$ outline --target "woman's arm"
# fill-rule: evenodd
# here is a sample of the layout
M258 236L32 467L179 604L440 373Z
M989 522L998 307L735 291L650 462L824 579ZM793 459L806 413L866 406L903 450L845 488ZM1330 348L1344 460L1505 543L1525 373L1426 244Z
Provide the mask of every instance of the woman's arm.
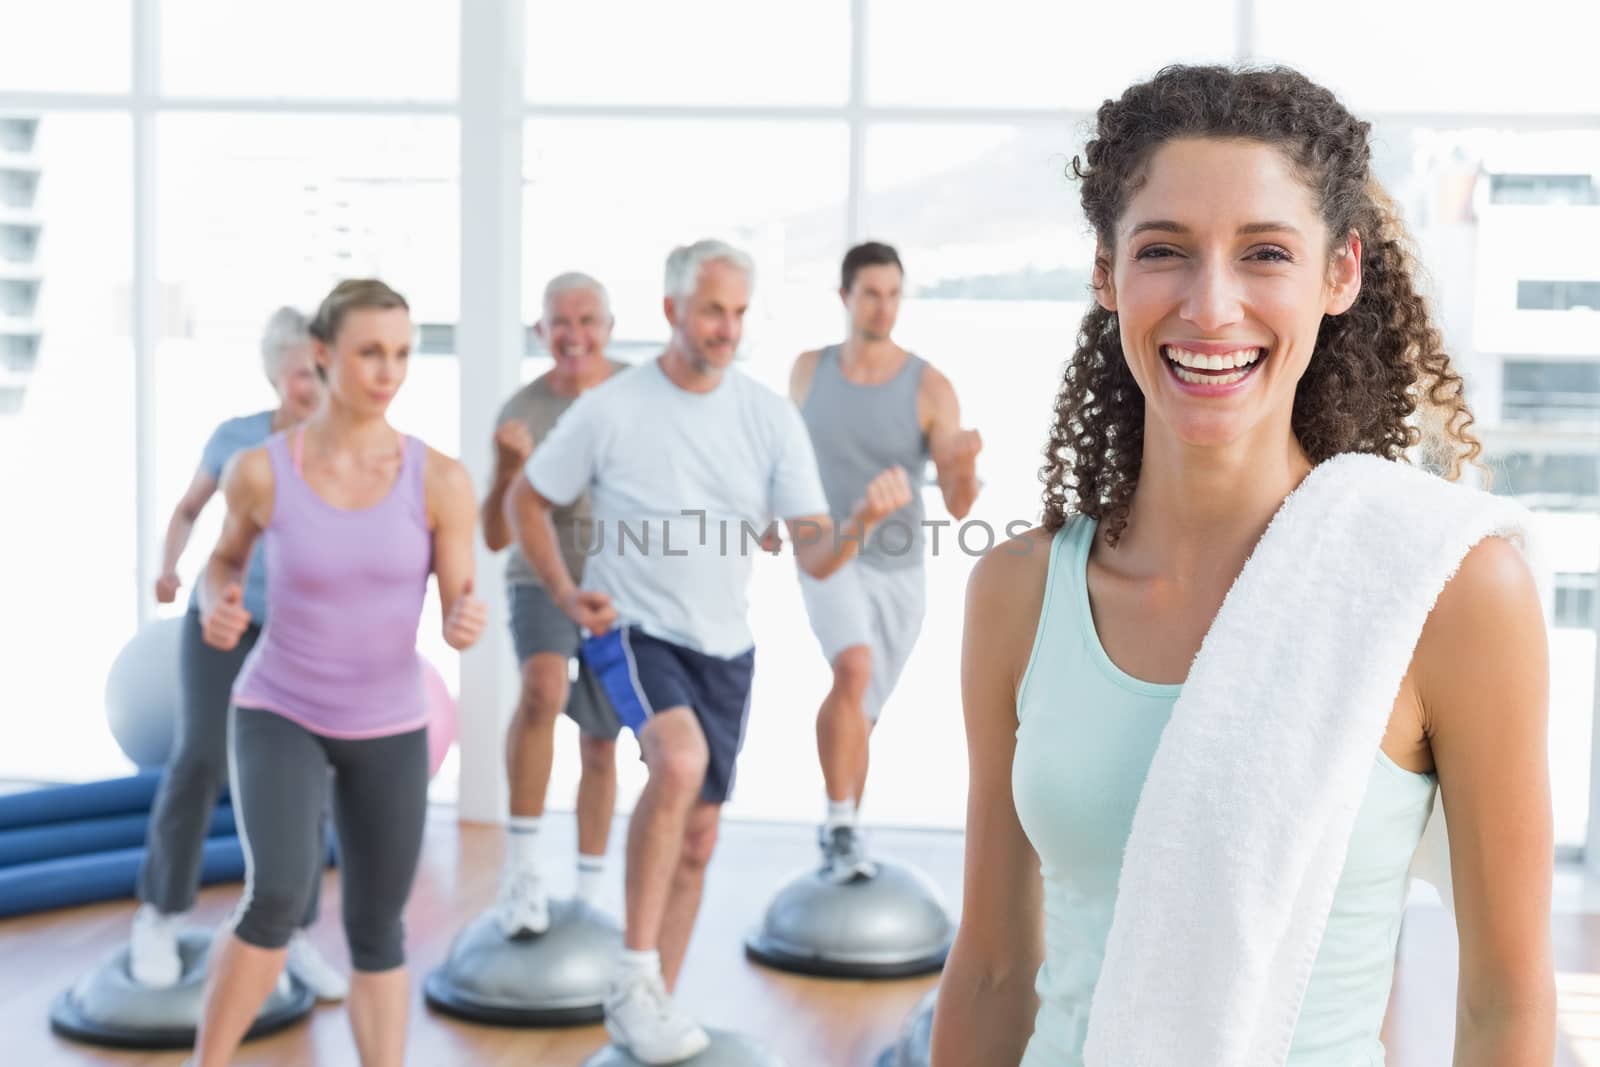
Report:
M1544 617L1532 576L1518 551L1503 539L1488 539L1473 549L1439 598L1420 639L1413 665L1447 819L1460 949L1455 1057L1456 1067L1548 1067L1554 1056L1556 1023L1550 924L1553 841L1547 738L1548 653Z
M223 472L222 485L227 511L217 545L210 556L198 592L198 606L202 614L203 636L207 643L225 651L234 648L252 620L242 601L242 586L254 544L270 520L274 493L274 481L270 461L264 449L259 448L240 453Z
M433 536L433 566L439 589L444 639L452 647L460 651L470 647L479 637L487 620L486 605L472 595L474 571L473 541L476 508L471 480L461 463L429 448L425 473L425 489Z
M960 925L942 978L933 1024L932 1067L1016 1067L1033 1030L1038 1004L1034 986L1043 955L1042 888L1038 860L1019 822L1010 788L1017 727L1016 692L1031 651L1042 599L1050 540L1042 531L1031 531L989 553L974 569L968 585L962 660L962 694L969 749L969 784L963 905Z
M177 564L191 536L195 522L218 487L218 483L205 468L197 469L193 479L172 513L166 533L161 568L156 587L156 598L159 603L172 603L182 582L176 572Z

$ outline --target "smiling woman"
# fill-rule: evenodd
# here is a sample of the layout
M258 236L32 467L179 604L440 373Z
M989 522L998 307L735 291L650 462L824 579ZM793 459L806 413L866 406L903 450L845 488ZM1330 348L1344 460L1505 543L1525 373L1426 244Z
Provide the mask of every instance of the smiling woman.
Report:
M964 909L934 1017L934 1062L1100 1065L1115 1063L1377 1063L1409 873L1438 802L1446 806L1461 963L1457 1063L1550 1062L1554 1011L1549 936L1551 830L1546 745L1547 651L1534 578L1517 550L1528 524L1522 511L1408 465L1428 423L1441 428L1421 458L1454 476L1478 451L1459 379L1417 286L1403 230L1371 172L1369 126L1294 70L1170 67L1100 107L1095 135L1073 167L1096 242L1091 304L1061 386L1046 451L1044 522L981 560L969 581L961 683L971 762Z
M1292 417L1293 438L1313 463L1350 450L1396 458L1421 441L1420 421L1443 427L1444 441L1428 443L1452 475L1480 452L1459 377L1443 350L1441 335L1415 285L1409 240L1385 192L1370 175L1369 124L1352 116L1325 90L1307 104L1308 112L1285 115L1267 105L1304 78L1282 69L1259 73L1242 87L1241 111L1225 117L1211 111L1204 94L1219 91L1203 77L1154 79L1102 110L1100 133L1073 164L1086 214L1097 238L1095 284L1098 304L1083 319L1080 342L1063 381L1047 471L1046 526L1059 526L1068 508L1101 520L1112 543L1123 530L1148 443L1142 436L1147 401L1193 434L1229 436L1238 420L1257 425L1271 409ZM1219 359L1255 349L1261 360L1231 361L1250 370L1235 380ZM1281 426L1256 425L1276 442L1288 439ZM1417 421L1418 408L1434 408L1437 418ZM1203 397L1209 403L1185 406L1184 397ZM1226 191L1217 204L1203 190Z

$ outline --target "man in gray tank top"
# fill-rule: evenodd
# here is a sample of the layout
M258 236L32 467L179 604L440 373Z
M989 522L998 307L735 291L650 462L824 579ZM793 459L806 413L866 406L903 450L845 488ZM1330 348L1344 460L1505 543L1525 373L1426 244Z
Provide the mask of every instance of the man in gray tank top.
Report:
M910 503L883 520L857 558L825 580L800 575L808 616L834 677L818 714L817 737L829 805L818 837L828 875L841 883L875 874L857 826L857 814L868 771L869 735L915 644L925 609L923 502L919 490L931 458L947 510L957 521L967 515L979 490L975 462L982 443L977 430L961 429L958 400L948 379L921 358L899 347L891 337L899 309L903 271L897 252L888 245L870 241L851 249L843 260L840 295L850 319L846 343L801 354L791 372L790 391L811 436L831 512L845 515L877 472L898 465L908 471L914 491Z
M616 792L615 741L621 726L598 681L581 664L576 682L569 684L570 665L579 648L579 629L553 602L516 543L504 509L505 493L535 448L579 395L628 366L604 356L613 321L605 288L588 275L569 273L554 278L545 289L542 320L534 327L555 360L555 367L520 389L505 403L497 419L495 475L481 512L486 541L492 551L510 546L506 575L511 632L523 678L519 698L505 741L510 794L509 840L496 906L497 923L506 937L542 933L549 927L549 906L538 859L539 828L552 769L556 717L564 711L579 725L582 768L578 794L578 897L597 904ZM554 514L564 562L576 581L582 579L590 521L589 499L584 495Z

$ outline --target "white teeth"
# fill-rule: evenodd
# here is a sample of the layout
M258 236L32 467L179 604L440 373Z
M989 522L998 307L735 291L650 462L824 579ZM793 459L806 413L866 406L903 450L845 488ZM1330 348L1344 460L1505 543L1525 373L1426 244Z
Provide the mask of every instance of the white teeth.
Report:
M1256 361L1260 355L1260 348L1243 348L1227 354L1211 355L1192 352L1175 346L1163 346L1162 352L1170 360L1182 366L1198 370L1223 370L1248 366Z
M1223 375L1202 375L1176 365L1173 372L1184 382L1198 385L1221 386L1230 385L1242 380L1249 372L1245 370L1239 370Z

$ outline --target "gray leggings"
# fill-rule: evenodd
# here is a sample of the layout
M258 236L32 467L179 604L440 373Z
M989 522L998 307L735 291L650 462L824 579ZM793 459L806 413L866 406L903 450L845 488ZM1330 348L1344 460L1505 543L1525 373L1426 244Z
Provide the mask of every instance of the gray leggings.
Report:
M324 857L318 833L330 767L333 773L333 808L340 863L342 916L353 967L362 972L383 972L404 964L402 913L412 885L421 849L429 772L426 727L392 736L353 740L324 737L270 711L235 706L232 717L233 796L246 858L246 884L233 932L244 942L266 949L284 948L307 905L311 885Z
M138 897L166 915L187 911L193 906L200 876L204 843L220 791L227 776L227 728L232 685L245 659L260 635L260 626L251 624L233 650L223 652L203 642L200 614L192 605L183 621L180 645L180 707L172 750L152 806L146 841L146 854L138 876ZM311 890L300 926L310 926L317 918L321 883L321 866L312 874ZM319 847L324 831L323 821L318 822Z

